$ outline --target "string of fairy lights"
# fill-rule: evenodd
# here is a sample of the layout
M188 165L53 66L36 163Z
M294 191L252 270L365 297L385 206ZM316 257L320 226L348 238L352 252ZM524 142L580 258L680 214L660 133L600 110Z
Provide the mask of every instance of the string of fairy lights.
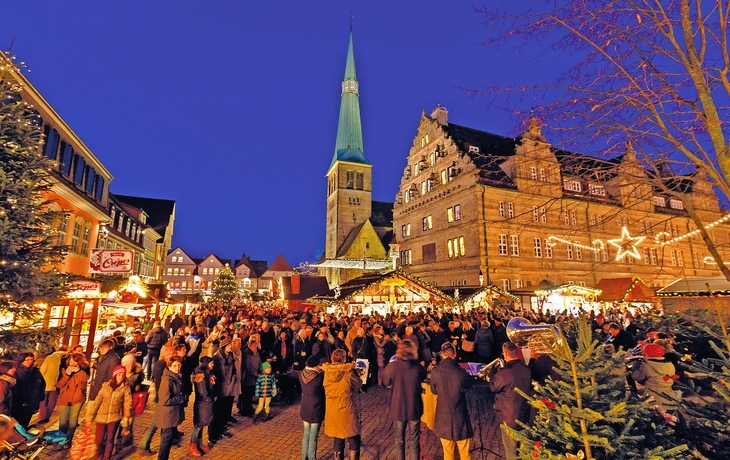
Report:
M643 259L637 247L648 237L644 236L632 236L626 226L623 225L620 238L608 239L607 243L617 248L616 261L621 261L628 257L639 260ZM606 245L602 239L596 239L591 242L591 245L582 244L576 241L563 238L554 235L550 235L546 240L546 244L553 247L560 243L571 245L585 250L597 253L605 250ZM686 240L700 233L699 228L684 234L672 237L672 234L665 232L658 232L653 239L655 243L662 246L666 246ZM709 229L726 222L730 220L730 213L719 219L706 225L705 228ZM715 260L710 256L703 258L703 263L711 265L716 264Z

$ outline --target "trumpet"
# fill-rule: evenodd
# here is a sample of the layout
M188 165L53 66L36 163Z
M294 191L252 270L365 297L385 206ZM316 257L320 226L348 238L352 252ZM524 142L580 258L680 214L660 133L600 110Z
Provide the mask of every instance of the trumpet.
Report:
M505 363L503 359L497 358L491 362L480 369L477 375L477 377L484 380L488 382L490 381L490 373L492 369L496 366L500 369L504 367Z

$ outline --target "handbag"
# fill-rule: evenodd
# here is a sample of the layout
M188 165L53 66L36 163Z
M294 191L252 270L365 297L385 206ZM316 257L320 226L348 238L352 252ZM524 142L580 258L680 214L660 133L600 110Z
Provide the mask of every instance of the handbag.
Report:
M145 391L141 391L133 394L132 396L133 400L133 415L140 415L144 412L149 395L149 392Z
M463 341L462 339L461 347L463 351L468 352L472 352L474 349L475 342L464 339Z

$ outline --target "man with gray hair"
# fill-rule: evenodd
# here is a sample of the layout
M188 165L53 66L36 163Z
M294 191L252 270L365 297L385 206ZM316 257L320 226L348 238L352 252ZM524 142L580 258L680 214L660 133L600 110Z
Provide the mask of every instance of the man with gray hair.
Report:
M456 349L452 343L446 342L441 347L442 361L433 368L431 375L430 386L433 394L438 396L436 406L433 432L440 439L444 452L444 460L454 460L454 451L458 447L459 455L461 460L470 460L470 448L473 432L468 411L466 399L466 393L473 383L467 372L456 363Z

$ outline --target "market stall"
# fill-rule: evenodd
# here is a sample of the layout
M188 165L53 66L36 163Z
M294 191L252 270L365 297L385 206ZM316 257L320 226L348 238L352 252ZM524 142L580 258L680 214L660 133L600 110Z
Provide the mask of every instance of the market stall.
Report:
M628 311L634 316L638 313L642 313L655 308L659 305L659 300L652 288L648 286L639 278L625 277L623 278L609 278L600 280L596 287L602 291L597 299L601 304L601 311L605 314L608 310L615 309L619 309L623 311Z
M518 297L509 293L494 285L473 287L467 286L444 288L443 292L454 299L454 310L460 313L466 313L476 308L490 309L496 307L506 306L511 307L518 301Z
M582 311L587 312L593 311L600 312L600 304L597 299L601 293L600 289L587 287L574 284L564 284L558 286L535 290L535 297L532 298L532 307L534 311L546 314L557 314L566 313L576 315Z

